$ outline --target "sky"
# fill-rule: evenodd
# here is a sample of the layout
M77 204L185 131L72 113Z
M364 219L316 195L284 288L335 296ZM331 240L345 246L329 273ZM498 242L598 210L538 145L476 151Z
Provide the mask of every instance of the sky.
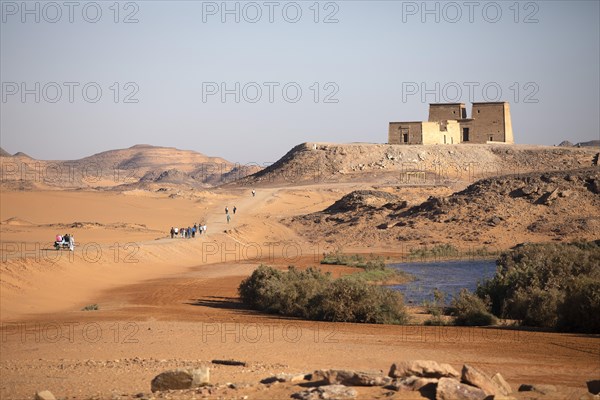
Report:
M600 1L459 1L455 2L389 1L163 1L29 2L1 0L0 51L0 80L2 84L0 119L0 146L11 153L22 151L37 159L76 159L107 150L147 144L193 150L239 163L272 163L297 144L313 141L345 143L354 142L386 143L389 121L427 120L429 102L465 102L470 117L471 101L509 101L516 143L552 145L568 140L575 142L600 139Z

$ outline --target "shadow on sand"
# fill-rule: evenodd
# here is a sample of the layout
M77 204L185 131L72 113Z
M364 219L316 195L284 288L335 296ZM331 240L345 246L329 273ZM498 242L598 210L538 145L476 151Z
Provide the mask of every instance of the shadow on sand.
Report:
M193 299L185 303L186 304L196 306L200 306L221 309L238 310L240 311L257 312L247 305L241 302L236 298L230 297L208 296L198 299Z

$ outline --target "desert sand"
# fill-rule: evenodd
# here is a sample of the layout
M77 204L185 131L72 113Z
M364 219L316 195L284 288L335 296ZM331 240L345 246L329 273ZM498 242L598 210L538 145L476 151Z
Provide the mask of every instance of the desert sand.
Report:
M262 379L281 372L308 373L318 369L337 368L387 371L394 361L426 358L450 364L458 369L467 362L491 374L501 372L515 391L520 384L553 384L559 389L554 395L526 392L514 394L517 398L579 398L587 392L584 382L600 377L600 338L596 335L579 335L497 328L426 327L421 325L393 326L305 321L263 314L246 308L237 299L237 285L261 263L278 267L318 265L323 253L342 248L330 236L289 225L290 218L322 211L350 191L383 185L343 180L335 182L249 184L179 190L176 194L132 188L120 191L84 190L2 190L0 208L2 259L0 266L1 372L0 395L1 399L29 399L39 390L48 389L59 398L132 398L140 392L150 397L150 380L162 371L176 367L208 365L211 369L211 381L220 385L209 398L286 398L304 388L298 383L281 383L268 386L257 383ZM402 251L376 239L356 244L345 240L342 251L353 253L374 253L398 260ZM432 195L447 196L470 182L458 182L452 186L401 188L414 205ZM421 398L419 392L393 392L379 387L357 388L360 398ZM190 226L197 222L207 224L208 232L193 239L169 238L170 226ZM76 238L75 252L52 249L54 235L69 232ZM494 246L505 250L521 239L509 231L496 230ZM232 359L247 362L246 366L211 365L213 359ZM350 267L319 266L335 275L353 273ZM225 219L224 206L238 208L229 225ZM83 306L98 304L98 311L82 311ZM171 398L193 398L194 394L171 394ZM429 239L432 243L446 239L442 233ZM535 240L553 239L541 232ZM420 310L414 309L416 322Z

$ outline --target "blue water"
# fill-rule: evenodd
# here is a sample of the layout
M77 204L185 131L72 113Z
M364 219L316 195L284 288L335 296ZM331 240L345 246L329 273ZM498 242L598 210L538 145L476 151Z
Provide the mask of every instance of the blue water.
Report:
M388 267L399 269L412 275L415 279L409 283L390 286L393 289L401 291L407 304L422 305L423 301L433 301L433 291L436 287L447 295L446 301L449 301L452 295L457 294L463 287L473 291L477 288L477 283L492 277L495 273L496 269L496 265L494 260L470 260L468 261L452 261L411 263L392 264Z

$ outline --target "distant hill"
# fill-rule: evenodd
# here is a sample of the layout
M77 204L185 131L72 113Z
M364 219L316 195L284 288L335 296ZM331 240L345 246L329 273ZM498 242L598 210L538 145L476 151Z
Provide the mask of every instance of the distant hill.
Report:
M3 177L3 187L18 184L22 186L24 180L36 187L83 188L120 188L133 189L138 187L152 190L154 184L164 186L210 187L222 184L258 171L257 167L244 168L219 157L211 157L195 151L147 145L136 145L129 148L101 152L78 160L58 161L35 160L35 166L28 162L20 164L18 170ZM30 158L23 153L17 153L19 158Z
M2 148L0 146L0 156L4 157L8 157L12 155L6 151Z
M562 147L572 147L573 145L573 143L567 140L563 141L557 146Z
M600 147L600 140L590 140L592 141L580 142L575 145L575 146L590 147Z
M575 144L567 140L566 140L562 142L557 146L564 147L600 147L600 140L594 140L583 142L579 142Z
M458 181L472 181L479 178L515 173L561 170L594 166L598 149L586 147L566 147L523 145L462 144L450 145L397 145L358 143L346 144L324 143L304 143L294 147L278 161L253 175L243 178L235 183L239 185L274 185L323 183L328 182L352 182L391 183L427 185Z

